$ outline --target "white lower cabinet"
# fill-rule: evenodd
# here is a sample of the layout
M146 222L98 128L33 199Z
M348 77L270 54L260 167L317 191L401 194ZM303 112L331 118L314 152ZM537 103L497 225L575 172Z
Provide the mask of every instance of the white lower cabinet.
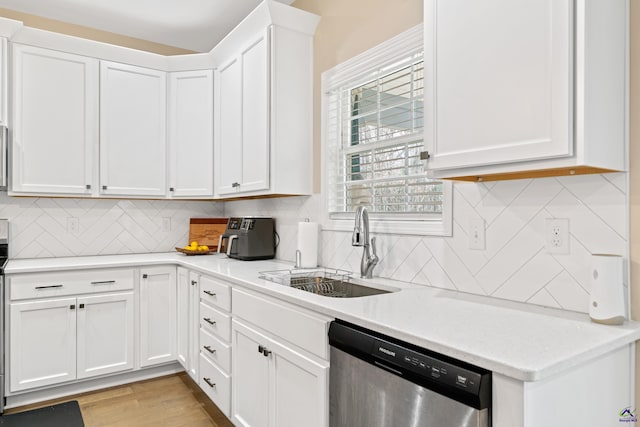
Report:
M8 275L6 293L8 300L7 332L8 352L7 370L9 377L9 392L16 392L134 369L134 290L133 269L104 269L43 273Z
M198 345L199 322L198 317L199 299L198 274L178 266L177 271L177 360L194 381L198 381L199 350Z
M10 317L9 344L9 371L11 391L18 391L116 372L133 369L133 292L122 293L11 303L9 307Z
M233 324L233 391L234 395L232 421L238 425L255 427L262 426L281 427L292 426L326 426L328 417L327 404L327 389L329 369L328 362L320 363L271 337L241 322L234 319Z
M198 339L199 359L199 367L198 384L205 393L227 417L230 417L231 409L231 359L232 355L231 336L231 287L228 283L210 276L200 275L198 279L199 294L199 335Z
M140 366L145 367L170 362L176 360L176 267L152 267L140 269Z
M260 426L279 427L295 426L326 427L329 419L328 398L328 384L329 372L327 328L331 319L264 295L234 288L232 293L233 303L232 338L232 388L233 394L231 419L235 425L256 427Z

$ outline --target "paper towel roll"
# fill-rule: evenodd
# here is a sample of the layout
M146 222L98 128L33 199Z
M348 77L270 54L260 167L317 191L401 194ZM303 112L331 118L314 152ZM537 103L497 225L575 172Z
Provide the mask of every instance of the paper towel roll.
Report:
M591 281L589 312L591 319L595 322L607 324L622 324L626 315L625 305L623 272L623 257L618 255L604 254L593 254L592 258Z
M307 222L298 222L298 229L297 250L300 251L299 260L297 267L306 268L314 268L318 266L318 224L314 222Z

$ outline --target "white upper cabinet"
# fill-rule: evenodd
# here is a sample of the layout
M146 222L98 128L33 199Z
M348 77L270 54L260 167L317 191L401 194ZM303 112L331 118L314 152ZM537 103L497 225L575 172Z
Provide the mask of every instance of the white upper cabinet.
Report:
M213 70L201 70L196 71L173 72L169 74L168 117L169 141L169 196L174 197L213 197Z
M217 91L219 126L218 140L219 152L217 187L219 194L232 194L269 189L269 135L268 116L269 112L268 83L269 78L267 33L261 30L241 52L228 63L221 66L217 72L219 91Z
M166 196L166 72L116 63L101 61L100 70L100 177L101 195Z
M97 177L94 173L97 169L98 125L98 61L91 58L40 48L14 44L12 48L13 58L13 96L12 109L13 117L11 154L12 160L11 193L47 193L77 195L91 195L95 190Z
M312 142L313 36L318 20L317 16L276 2L264 1L211 52L216 64L214 92L214 150L215 192L218 197L230 197L287 194L312 194L313 152Z
M522 177L523 172L536 176L602 172L624 169L626 40L627 25L625 0L602 1L542 0L425 0L425 144L431 153L427 165L435 177L452 177L472 180Z

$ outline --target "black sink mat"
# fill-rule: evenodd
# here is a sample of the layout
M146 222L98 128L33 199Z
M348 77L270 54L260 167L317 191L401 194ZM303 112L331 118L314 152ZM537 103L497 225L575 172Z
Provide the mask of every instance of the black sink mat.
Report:
M13 427L84 427L81 411L77 401L71 401L51 406L45 407L23 412L0 416L0 426Z

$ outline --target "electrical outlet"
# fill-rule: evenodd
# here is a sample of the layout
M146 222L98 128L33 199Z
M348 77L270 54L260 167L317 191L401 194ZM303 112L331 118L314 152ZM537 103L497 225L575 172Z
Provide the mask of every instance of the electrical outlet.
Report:
M79 233L79 219L76 217L68 217L67 220L67 232L74 235L78 235Z
M169 217L163 217L162 220L162 231L165 232L170 232L171 230L171 218Z
M569 253L569 219L558 219L546 218L546 249L548 253L563 254Z
M471 219L469 225L469 248L477 250L485 250L485 223L484 219Z

